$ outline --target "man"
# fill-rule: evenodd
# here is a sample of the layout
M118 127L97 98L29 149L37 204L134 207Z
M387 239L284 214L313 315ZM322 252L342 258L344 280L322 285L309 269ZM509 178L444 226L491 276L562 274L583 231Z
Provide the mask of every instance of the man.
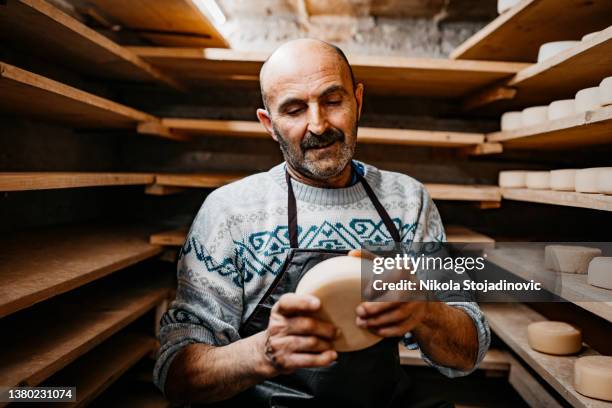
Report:
M186 403L215 403L225 406L392 406L413 406L421 403L399 364L397 342L402 337L419 345L425 360L450 377L464 375L477 368L490 343L490 331L476 304L465 302L364 302L356 308L356 324L386 339L360 352L338 353L331 347L338 329L312 316L321 304L316 297L292 294L301 276L316 262L341 254L360 255L356 249L366 242L445 241L445 233L437 210L423 186L414 179L353 160L364 85L356 84L346 57L338 48L320 41L307 39L289 42L274 52L261 69L260 82L265 109L257 110L259 120L281 148L286 163L213 191L206 199L191 228L179 259L177 298L162 320L160 351L154 373L156 383L170 399Z

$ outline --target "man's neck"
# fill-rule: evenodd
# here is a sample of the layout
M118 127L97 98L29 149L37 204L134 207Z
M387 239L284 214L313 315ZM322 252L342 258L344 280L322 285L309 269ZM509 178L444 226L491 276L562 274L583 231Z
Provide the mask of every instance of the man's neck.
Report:
M338 175L329 178L325 180L315 180L307 177L301 174L295 170L287 163L287 169L291 177L296 180L304 184L320 188L341 188L346 187L350 184L352 177L352 166L350 162Z

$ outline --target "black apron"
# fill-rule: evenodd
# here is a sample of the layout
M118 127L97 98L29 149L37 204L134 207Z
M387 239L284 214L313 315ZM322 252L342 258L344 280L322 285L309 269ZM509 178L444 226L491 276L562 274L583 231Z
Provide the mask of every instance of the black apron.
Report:
M253 387L228 400L216 405L226 407L311 407L395 407L420 406L440 406L436 404L416 404L411 400L410 379L400 365L398 350L399 338L386 338L371 347L353 352L338 353L338 359L328 367L303 369L299 369L288 375L280 375ZM254 310L241 326L239 330L242 339L267 329L271 308L284 293L294 292L298 283L308 270L318 263L330 258L348 254L347 250L302 249L298 248L297 207L290 176L286 172L286 178L288 189L288 226L291 247L282 268ZM400 242L400 235L387 212L379 201L363 176L354 170L360 182L395 242Z

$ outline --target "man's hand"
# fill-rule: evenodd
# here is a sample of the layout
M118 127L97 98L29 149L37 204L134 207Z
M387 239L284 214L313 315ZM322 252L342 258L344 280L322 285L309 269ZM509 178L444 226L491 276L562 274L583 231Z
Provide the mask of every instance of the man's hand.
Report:
M419 301L411 302L364 302L359 305L356 310L357 317L356 322L356 326L369 330L373 333L382 337L402 337L408 332L417 328L422 322L428 311L429 302Z
M293 293L289 293L282 296L272 308L268 327L266 331L266 339L263 353L277 374L288 374L299 368L306 368L327 366L337 359L337 354L333 347L332 341L338 336L338 330L330 323L319 320L313 315L320 309L320 302L317 297L305 295L297 295Z

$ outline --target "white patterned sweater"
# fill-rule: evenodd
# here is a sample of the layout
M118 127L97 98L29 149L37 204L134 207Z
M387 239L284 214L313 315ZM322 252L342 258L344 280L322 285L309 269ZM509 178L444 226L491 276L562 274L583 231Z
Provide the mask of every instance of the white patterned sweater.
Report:
M170 363L183 346L193 343L204 343L216 346L223 346L240 339L239 328L254 309L280 270L290 247L287 222L287 188L284 162L266 172L253 175L217 189L209 194L195 218L179 256L177 297L161 320L160 341L161 345L154 371L154 381L163 392ZM367 242L392 242L392 238L360 183L337 189L317 188L292 180L297 203L299 248L357 249ZM438 211L423 185L410 176L382 170L354 160L357 169L365 178L397 227L403 242L437 242L447 240ZM480 363L490 344L490 332L486 321L475 302L446 302L467 312L473 320L478 333L479 349L476 367ZM422 353L423 359L450 378L470 373L437 365ZM408 333L406 342L417 348Z

